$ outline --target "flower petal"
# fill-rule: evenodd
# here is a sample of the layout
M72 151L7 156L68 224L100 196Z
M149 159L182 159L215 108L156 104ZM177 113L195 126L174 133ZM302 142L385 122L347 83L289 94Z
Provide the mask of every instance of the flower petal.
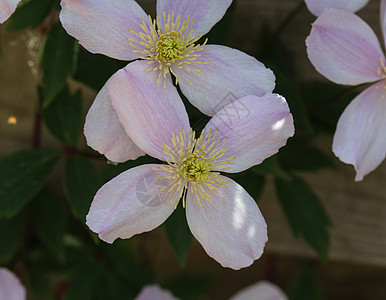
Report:
M102 240L111 243L118 238L129 238L134 235L149 231L159 226L167 219L174 209L174 205L170 205L169 193L160 191L164 185L168 183L167 180L159 181L153 169L161 165L148 164L136 167L122 173L107 183L99 189L93 200L90 210L86 218L86 223L92 231L96 232ZM157 174L163 173L158 169Z
M238 184L232 180L223 176L219 176L224 180L228 182L225 187L220 188L217 192L217 195L212 194L211 201L203 203L203 208L197 201L194 194L189 191L187 195L186 206L187 220L192 233L201 244L209 256L216 260L224 267L229 267L237 270L250 265L262 255L265 244L267 240L267 230L265 221L256 203L250 195Z
M381 59L385 59L378 40L374 32L364 21L354 14L349 12L333 9L326 9L316 21L313 25L311 32L306 41L308 57L314 66L319 72L330 80L340 84L355 85L368 82L373 82L382 78L378 73L378 69L381 65Z
M26 291L24 287L21 283L19 279L11 272L8 270L4 268L0 268L0 299L9 300L25 300L26 298Z
M176 89L172 84L170 78L165 79L165 88L162 84L157 84L157 73L153 71L147 71L148 65L146 61L138 61L129 64L127 67L117 72L110 80L108 87L113 106L118 115L120 121L128 134L138 147L151 156L161 160L165 160L169 157L163 152L165 144L173 148L172 140L173 132L178 135L183 129L188 133L190 130L189 119L182 101Z
M16 9L16 8L18 4L21 0L0 0L0 24L6 21Z
M215 45L207 45L204 50L200 52L203 61L210 61L209 63L200 65L195 65L194 68L202 70L201 72L173 68L173 71L177 74L181 90L191 103L204 113L211 116L233 101L247 95L256 95L261 96L268 92L272 92L275 86L275 77L272 71L268 69L260 62L254 58L238 50L223 46ZM193 83L193 87L189 82Z
M381 0L380 7L380 20L381 28L383 35L384 45L386 45L386 0Z
M97 96L86 117L84 132L88 145L94 149L105 155L108 160L115 162L124 162L130 159L135 159L145 154L142 150L141 151L129 137L122 126L114 109L111 103L111 100L108 94L108 88L106 83Z
M157 13L160 17L161 27L165 24L163 17L163 11L166 15L174 13L174 16L181 15L181 20L184 21L189 17L193 22L194 35L197 35L198 33L205 34L222 18L233 0L193 0L195 1L187 0L157 0Z
M365 6L369 1L370 0L338 0L340 1L334 0L305 0L306 4L308 8L314 15L319 16L322 12L324 9L331 8L339 9L351 12L355 12L359 10Z
M285 145L289 137L293 136L294 130L293 119L286 101L282 96L275 94L267 94L262 97L252 96L254 95L244 97L235 101L216 114L208 123L205 128L206 133L210 128L212 131L218 131L217 137L222 141L228 140L226 146L228 150L222 158L227 159L235 157L232 161L234 164L228 165L230 169L225 171L232 173L242 171L260 163L265 159L278 152L279 148Z
M69 34L79 40L80 44L84 46L89 51L93 53L100 53L117 59L126 60L132 60L138 58L142 54L133 53L134 48L129 45L128 38L135 38L135 36L128 31L133 30L137 32L142 31L140 26L143 19L148 25L149 21L147 15L139 5L133 0L117 0L113 1L97 0L61 0L62 9L60 15L60 19L64 27Z
M275 285L269 282L265 281L261 281L248 287L242 290L228 300L286 300L287 298L283 292Z
M346 163L354 165L356 172L356 181L361 181L363 177L372 171L385 159L386 151L386 136L385 132L386 128L386 102L385 98L386 90L386 85L384 82L372 86L364 91L353 100L345 110L339 120L337 125L337 129L334 136L333 147L333 151L340 160Z
M135 299L136 300L178 300L178 298L175 298L170 291L169 291L162 289L157 285L148 285L143 288L140 293Z

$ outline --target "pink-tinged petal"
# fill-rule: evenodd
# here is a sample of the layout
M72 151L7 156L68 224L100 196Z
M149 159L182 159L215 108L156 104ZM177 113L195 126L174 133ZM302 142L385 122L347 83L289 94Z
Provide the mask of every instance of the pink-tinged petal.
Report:
M178 300L178 298L174 297L172 293L169 291L162 289L157 285L148 285L143 288L140 293L135 299L136 300Z
M385 98L386 90L386 83L380 83L370 87L364 91L353 100L345 110L339 119L334 137L333 146L333 151L338 158L345 163L354 165L355 169L357 173L355 178L356 182L362 180L364 176L372 171L385 159L386 151L386 102Z
M148 164L132 168L116 177L104 185L98 191L94 198L89 212L86 218L86 223L92 231L96 232L102 240L111 243L118 238L129 238L134 235L153 230L164 222L174 210L174 206L170 202L170 194L166 192L160 192L164 185L168 184L168 180L159 181L155 174L164 175L160 170L155 171L151 169L161 166Z
M381 28L383 35L384 44L386 45L386 0L381 0L380 7L380 20Z
M286 295L282 292L280 288L273 284L269 282L265 281L261 281L248 287L242 290L232 297L231 296L230 300L285 300L287 299Z
M142 18L148 24L149 22L148 17L141 7L133 0L116 0L112 1L100 0L61 0L62 9L60 15L60 19L63 26L69 34L79 40L80 44L84 46L89 51L93 53L100 53L117 59L126 60L132 60L137 58L142 55L131 51L135 49L129 45L128 38L135 38L135 36L128 31L133 30L137 32L142 31L141 26Z
M0 300L25 300L26 298L26 291L24 287L21 283L19 279L11 272L8 270L4 268L0 268Z
M339 9L351 12L355 12L359 10L365 6L369 1L370 0L305 0L306 4L308 8L314 15L319 16L322 12L322 11L326 9L331 8Z
M244 188L232 180L223 176L218 176L227 181L226 186L221 188L217 191L217 195L212 194L211 201L202 201L203 206L200 206L194 194L188 191L186 203L186 211L188 224L192 233L201 244L209 256L216 260L224 267L228 267L237 270L249 266L262 255L265 244L267 240L267 229L265 221L254 199L246 192Z
M377 73L384 55L382 51L378 40L374 32L364 21L354 14L346 11L333 9L326 9L316 21L313 25L311 32L306 41L308 57L316 69L320 73L332 81L340 84L355 85L378 80L382 77Z
M235 49L223 46L215 45L207 45L204 50L199 53L202 54L201 61L211 61L206 64L196 64L191 67L201 70L200 72L174 68L174 72L177 74L181 90L191 103L199 109L205 114L212 116L227 105L237 99L247 95L256 95L260 96L272 92L275 86L275 77L272 71L268 69L260 62L253 57Z
M172 139L173 133L178 134L184 129L188 133L190 129L188 116L182 101L176 89L172 84L170 78L165 78L165 87L161 84L157 83L158 77L156 72L152 71L147 71L148 65L146 61L138 61L129 64L127 67L117 72L110 80L108 87L113 106L118 115L120 121L128 134L138 147L151 156L161 160L165 160L169 157L163 152L165 144L173 148Z
M267 94L262 97L252 95L244 97L235 101L216 114L208 123L205 128L206 133L209 129L213 132L219 131L217 137L222 141L228 140L226 146L228 150L222 158L227 159L234 157L232 161L234 164L228 165L229 169L225 171L232 173L242 171L260 163L265 159L278 152L279 148L285 145L289 137L293 136L294 132L294 128L293 119L286 101L282 96L275 94Z
M108 160L115 162L124 162L131 159L135 159L146 154L137 147L127 134L119 121L118 116L112 106L108 92L107 83L105 85L98 94L86 117L84 132L88 145L99 152L105 155Z
M17 6L20 1L21 0L0 0L0 24L6 21L16 9Z
M165 24L163 17L163 12L165 12L165 16L174 12L175 17L181 14L181 20L184 21L189 17L193 22L192 30L194 30L194 35L197 35L198 33L205 34L222 18L233 0L161 0L157 0L157 13L160 17L161 27Z

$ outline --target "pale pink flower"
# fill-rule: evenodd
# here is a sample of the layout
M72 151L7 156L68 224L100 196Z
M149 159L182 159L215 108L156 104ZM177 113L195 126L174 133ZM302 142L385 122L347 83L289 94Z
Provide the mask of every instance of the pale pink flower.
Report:
M135 299L136 300L179 300L178 298L174 297L172 293L159 287L158 285L148 285L144 287L143 288Z
M275 84L275 77L272 72L254 58L240 51L220 45L197 44L198 40L212 28L223 16L233 0L157 0L157 18L153 21L134 0L62 0L61 22L68 33L78 39L83 46L92 53L100 53L117 59L130 61L138 59L144 66L144 72L149 76L157 75L157 84L167 87L173 73L177 79L182 92L190 102L204 113L211 116L231 102L228 96L231 91L235 99L248 95L260 96L273 91ZM144 154L127 136L111 104L106 84L98 95L86 118L85 133L88 145L105 155L111 161L122 162ZM98 119L97 129L89 125L95 124ZM109 130L109 136L100 133ZM140 84L134 89L142 89ZM129 85L125 81L122 85Z
M21 283L19 279L11 272L8 270L4 268L0 268L0 300L25 300L26 298L26 291L24 287Z
M141 62L134 62L112 76L108 84L112 104L126 133L142 151L149 155L167 163L143 165L128 170L105 184L96 194L87 217L87 224L102 240L111 243L118 238L129 238L136 234L149 231L161 225L173 211L181 198L186 210L188 224L193 234L210 256L226 267L237 269L248 266L261 256L267 237L266 224L254 200L242 187L232 180L223 176L219 172L237 173L258 164L278 151L294 133L293 120L285 99L279 95L267 94L261 97L250 95L237 100L219 111L207 124L201 135L196 135L191 129L186 111L176 89L170 81L166 81L166 88L157 85L158 76L155 72L146 73L147 66Z
M269 282L265 281L261 281L242 290L228 300L287 300L286 295L282 292L280 288L273 284Z
M257 283L247 287L240 291L228 300L287 300L286 295L282 292L280 288L273 284L269 282L265 281L261 281ZM135 300L155 300L153 299L162 300L180 300L174 297L169 291L162 289L157 285L148 285L143 288L140 293Z
M12 14L15 11L18 4L21 0L0 0L0 24L6 21Z
M355 12L359 10L365 6L369 1L370 0L305 0L305 2L308 8L314 15L319 16L322 12L324 9L331 8L339 9L348 11L353 12Z
M355 85L372 82L376 82L358 95L344 111L338 122L333 143L333 152L343 162L354 165L356 172L355 180L360 181L366 175L372 171L384 160L386 153L386 102L385 98L386 88L386 74L385 57L375 33L364 21L354 14L342 10L326 9L313 25L310 36L306 40L308 56L312 63L319 72L330 80L336 83L350 85ZM384 38L385 38L385 28L384 15L385 1L382 1L381 20Z

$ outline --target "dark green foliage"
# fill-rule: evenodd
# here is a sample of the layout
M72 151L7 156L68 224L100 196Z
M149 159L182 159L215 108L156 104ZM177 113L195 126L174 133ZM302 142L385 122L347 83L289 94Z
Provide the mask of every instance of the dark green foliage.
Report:
M297 273L292 281L289 293L288 294L290 300L322 300L323 298L322 292L315 277L315 275L308 262L303 262Z

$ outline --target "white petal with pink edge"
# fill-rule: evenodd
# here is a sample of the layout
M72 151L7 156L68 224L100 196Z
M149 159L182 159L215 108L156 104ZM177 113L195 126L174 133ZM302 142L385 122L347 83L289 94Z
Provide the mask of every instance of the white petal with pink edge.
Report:
M196 64L191 67L201 70L200 72L194 71L189 71L184 69L172 68L178 77L180 87L183 93L193 105L205 114L212 116L228 104L237 99L247 95L256 95L261 96L268 92L272 92L275 86L275 77L272 71L268 69L260 62L253 57L235 49L223 46L215 45L207 45L203 51L199 52L202 56L200 60L210 62L206 64Z
M100 53L121 60L132 60L137 58L142 55L131 51L138 50L129 45L128 38L135 38L135 36L128 31L132 30L136 32L141 31L141 23L143 19L146 23L150 25L148 17L141 7L133 0L116 0L112 1L98 0L61 0L62 9L60 15L60 19L63 26L69 34L79 40L80 44L93 53Z
M157 83L158 77L155 71L147 71L148 65L146 61L138 61L132 63L112 76L108 85L109 93L112 100L112 104L119 117L121 123L130 137L136 144L141 149L146 153L161 160L165 160L169 157L163 152L165 144L173 148L172 139L173 133L178 134L184 129L188 133L190 130L189 119L182 101L176 89L172 84L170 78L165 79L165 87L161 84Z
M370 0L305 0L306 4L308 8L314 15L319 16L322 12L324 10L328 8L332 8L339 9L352 12L355 12L359 10L365 6L369 1Z
M165 192L161 192L162 187L168 184L168 180L161 181L155 176L155 172L152 168L158 167L161 165L147 164L130 169L111 180L99 189L93 200L90 210L86 218L86 223L92 231L96 232L102 240L111 243L118 238L129 238L134 235L153 230L164 222L174 210L175 206L170 203L169 193ZM159 169L156 174L163 173Z
M280 288L273 284L269 282L265 281L261 281L257 283L247 287L239 292L235 295L228 300L286 300L287 298Z
M222 18L233 0L193 0L195 1L187 0L157 0L157 13L160 17L160 21L162 26L164 25L163 12L167 15L174 12L174 16L181 15L181 21L185 21L189 17L193 22L193 34L197 35L198 33L205 34Z
M382 77L378 74L378 70L381 65L381 59L385 59L384 55L377 38L372 29L361 19L353 13L335 9L326 9L316 21L313 25L311 33L306 39L307 51L309 59L316 69L320 73L332 81L340 84L355 85L378 80Z
M194 195L189 190L187 194L186 207L187 219L191 232L201 244L209 256L216 260L224 267L228 267L237 270L249 266L262 255L265 244L267 240L267 230L265 221L256 203L250 195L246 192L244 188L232 180L220 175L220 177L227 182L226 186L219 188L216 195L212 194L211 201L203 201L201 207Z
M383 34L383 41L385 46L386 44L386 0L381 0L380 5L380 20L381 30Z
M11 272L7 269L3 268L0 268L0 300L25 300L26 298L26 291L24 287L21 283L19 279Z
M16 9L16 8L18 4L21 0L0 0L0 24L6 21Z
M143 288L140 293L135 299L136 300L178 300L178 298L174 297L170 291L165 290L161 288L157 285L150 285L143 287Z
M357 173L355 179L357 181L361 181L363 177L378 167L385 158L386 152L386 101L385 97L386 93L386 83L378 83L365 90L353 100L345 110L339 119L334 137L333 146L333 151L340 160L346 163L354 165L355 169Z
M218 131L217 138L223 141L228 140L226 146L228 150L222 158L225 160L234 157L233 162L226 171L231 173L243 171L255 165L259 164L265 159L278 152L279 149L286 144L288 138L294 135L294 128L293 119L286 101L282 96L275 94L267 94L261 97L250 95L237 100L227 106L216 114L206 125L205 130Z
M108 160L115 162L124 162L131 159L135 159L146 154L137 147L127 134L119 121L118 116L112 106L108 92L107 83L105 85L98 94L86 117L84 132L88 145L99 152L105 155Z

